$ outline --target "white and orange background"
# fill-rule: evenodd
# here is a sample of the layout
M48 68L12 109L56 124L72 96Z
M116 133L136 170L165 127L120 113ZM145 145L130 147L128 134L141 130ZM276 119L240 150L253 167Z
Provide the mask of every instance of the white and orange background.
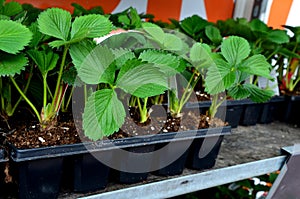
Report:
M23 3L29 3L39 8L56 7L67 9L70 11L74 10L70 3L77 3L88 9L95 6L102 6L106 13L114 13L122 11L131 6L137 9L139 13L147 13L154 14L156 20L168 21L169 18L177 19L179 20L187 17L196 14L210 21L214 22L220 19L224 20L232 17L234 6L234 0L14 0ZM263 20L269 25L275 28L281 28L282 25L300 26L300 15L299 11L300 5L300 0L268 0L268 4L265 16Z

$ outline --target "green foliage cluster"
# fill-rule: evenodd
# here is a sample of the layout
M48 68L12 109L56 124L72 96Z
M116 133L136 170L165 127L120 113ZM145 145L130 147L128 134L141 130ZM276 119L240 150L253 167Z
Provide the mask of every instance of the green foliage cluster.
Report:
M241 20L237 22L230 20L213 24L197 16L187 18L179 22L172 19L172 30L166 30L160 27L161 23L155 24L151 15L138 14L134 8L130 8L120 13L112 14L104 14L102 9L98 7L87 10L77 4L72 4L74 8L73 14L60 8L50 8L42 11L29 5L21 5L17 3L1 1L0 14L0 74L1 116L5 118L13 115L19 103L24 100L33 111L43 130L52 127L56 122L57 115L62 111L67 111L75 88L80 86L84 91L85 106L83 116L83 127L86 135L93 140L101 139L114 133L123 125L126 115L126 106L136 107L140 116L140 123L147 122L150 116L149 110L151 105L168 101L170 115L180 118L183 108L198 85L204 86L206 92L212 96L212 104L209 117L214 117L221 102L219 96L223 93L235 99L249 98L256 102L263 102L272 97L273 93L270 88L262 89L257 86L257 78L262 77L272 80L270 73L271 67L269 59L285 53L295 55L287 44L289 40L284 31L271 29L258 21L247 23ZM179 87L172 84L177 81L179 76L185 78L186 83ZM227 27L233 32L233 28L238 23L235 33L225 34ZM95 38L108 38L97 45ZM245 26L249 27L249 31L242 32L238 30ZM12 96L18 96L18 100L13 100ZM118 34L108 34L114 30ZM90 89L90 85L95 85L95 89Z

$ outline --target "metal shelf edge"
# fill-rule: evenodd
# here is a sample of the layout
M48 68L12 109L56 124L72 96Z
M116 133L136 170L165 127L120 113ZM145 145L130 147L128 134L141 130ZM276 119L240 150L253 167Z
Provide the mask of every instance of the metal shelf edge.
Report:
M142 194L143 198L165 198L172 197L205 189L212 187L237 181L255 176L257 176L280 170L282 166L286 160L287 156L283 156L285 155L275 157L242 164L232 166L208 171L190 175L178 177L161 181L132 187L123 189L94 195L81 198L82 199L112 199L119 198L126 199L139 198Z

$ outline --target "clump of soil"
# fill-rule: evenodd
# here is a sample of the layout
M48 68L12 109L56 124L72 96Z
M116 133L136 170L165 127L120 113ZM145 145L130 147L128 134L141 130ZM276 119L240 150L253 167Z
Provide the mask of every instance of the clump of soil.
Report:
M209 101L210 100L210 96L208 94L197 91L195 93L198 101L200 102L201 101Z
M295 95L299 96L300 94L300 90L295 90L291 92L286 90L280 90L281 95Z
M7 136L7 141L12 143L18 148L35 148L51 146L68 144L72 144L81 142L80 138L76 130L74 123L71 121L69 122L60 122L55 126L47 130L41 130L40 125L36 124L20 126L14 133Z

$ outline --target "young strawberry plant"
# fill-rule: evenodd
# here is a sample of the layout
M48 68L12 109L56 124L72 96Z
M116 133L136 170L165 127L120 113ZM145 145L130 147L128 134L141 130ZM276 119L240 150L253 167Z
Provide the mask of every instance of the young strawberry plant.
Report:
M37 24L39 31L35 31L36 41L42 41L37 38L41 37L41 33L49 37L50 37L50 42L46 44L42 44L28 51L29 56L37 66L42 76L43 82L43 103L42 110L39 112L37 107L26 95L19 87L16 83L14 84L22 96L32 109L41 125L44 129L50 127L55 124L56 115L58 115L67 85L67 84L62 81L63 74L66 70L68 65L67 60L70 48L75 45L109 33L112 29L112 25L108 19L104 16L95 14L76 17L73 21L71 14L67 11L57 8L51 8L42 12L38 17ZM56 84L53 91L49 91L49 84L47 79L49 71L54 69L57 69ZM58 54L59 50L63 51L61 55Z
M141 16L140 16L135 8L130 7L130 8L127 9L119 13L111 14L109 17L109 18L116 27L119 27L127 30L130 29L136 29L141 28L142 24L142 21Z
M145 35L146 44L138 47L134 50L124 48L109 48L103 44L111 44L109 41L105 41L95 48L89 48L90 51L83 52L80 47L71 49L71 54L78 72L80 79L87 84L98 85L107 85L99 87L88 98L85 105L83 117L83 129L88 137L95 140L111 135L118 130L123 125L126 114L124 106L121 100L122 92L131 95L131 105L137 107L140 117L140 123L144 123L149 118L149 107L147 106L149 98L161 95L168 90L168 77L180 72L180 60L172 51L180 52L183 45L181 44L180 39L170 33L166 33L160 28L153 24L143 23L144 30L138 34ZM129 33L122 33L114 36L119 37ZM115 41L120 41L113 36L109 38ZM162 47L159 50L154 48L156 46ZM155 38L161 38L158 43ZM179 41L174 43L168 40Z
M209 94L213 95L212 104L210 108L210 116L214 117L217 111L217 108L222 104L222 99L220 103L216 103L219 98L219 94L226 91L228 96L232 97L234 99L250 98L253 102L264 102L270 99L273 95L273 91L269 89L261 89L253 82L248 80L253 76L260 77L264 77L270 80L274 79L270 75L271 66L263 55L258 54L250 56L251 50L248 41L242 38L235 36L231 36L224 40L221 45L221 52L210 54L212 63L208 69L205 79L205 89Z
M0 12L0 52L0 101L1 106L0 113L1 117L6 121L9 117L13 115L22 99L22 97L17 96L17 100L14 102L13 95L13 84L16 84L15 76L21 73L21 71L25 70L25 66L28 64L28 60L23 50L29 43L32 38L32 34L29 29L25 26L21 24L22 19L16 15L20 14L23 10L21 5L17 2L13 2L5 3L5 1L0 1ZM30 75L28 80L24 87L22 92L26 93L30 82ZM11 20L13 19L18 20L18 22Z
M142 57L146 60L151 61L157 64L163 64L166 66L172 66L170 67L164 67L164 72L168 77L169 81L168 100L169 110L172 117L181 117L181 112L183 107L189 99L194 90L193 89L199 79L196 73L192 74L188 79L188 83L185 86L184 92L181 94L178 87L179 83L177 80L176 74L184 72L188 66L191 66L191 63L189 63L188 58L189 50L188 37L178 32L174 31L168 33L158 26L150 23L146 23L142 25L144 29L148 34L148 38L156 44L162 49L173 54L173 56L169 55L165 57L157 56L161 58L159 59L145 53ZM178 95L182 95L180 99L178 99ZM192 85L192 89L190 88Z
M108 136L119 130L123 123L126 115L124 106L118 97L117 90L120 89L124 92L142 99L163 93L167 88L167 77L154 64L141 61L136 58L128 60L119 70L116 74L117 69L114 63L115 56L111 50L106 47L98 46L93 50L91 55L89 55L78 70L78 74L81 80L89 84L97 84L104 83L108 85L108 88L101 89L94 92L88 97L85 107L83 117L83 127L87 136L94 140L100 139L104 136Z
M280 83L280 89L283 95L284 94L290 94L294 92L299 84L300 80L300 75L299 64L300 56L299 54L300 50L299 46L300 38L300 27L283 26L293 32L294 35L290 38L290 42L285 44L283 50L281 51L281 55L278 59L277 63L279 66L277 70L279 74L278 77Z

